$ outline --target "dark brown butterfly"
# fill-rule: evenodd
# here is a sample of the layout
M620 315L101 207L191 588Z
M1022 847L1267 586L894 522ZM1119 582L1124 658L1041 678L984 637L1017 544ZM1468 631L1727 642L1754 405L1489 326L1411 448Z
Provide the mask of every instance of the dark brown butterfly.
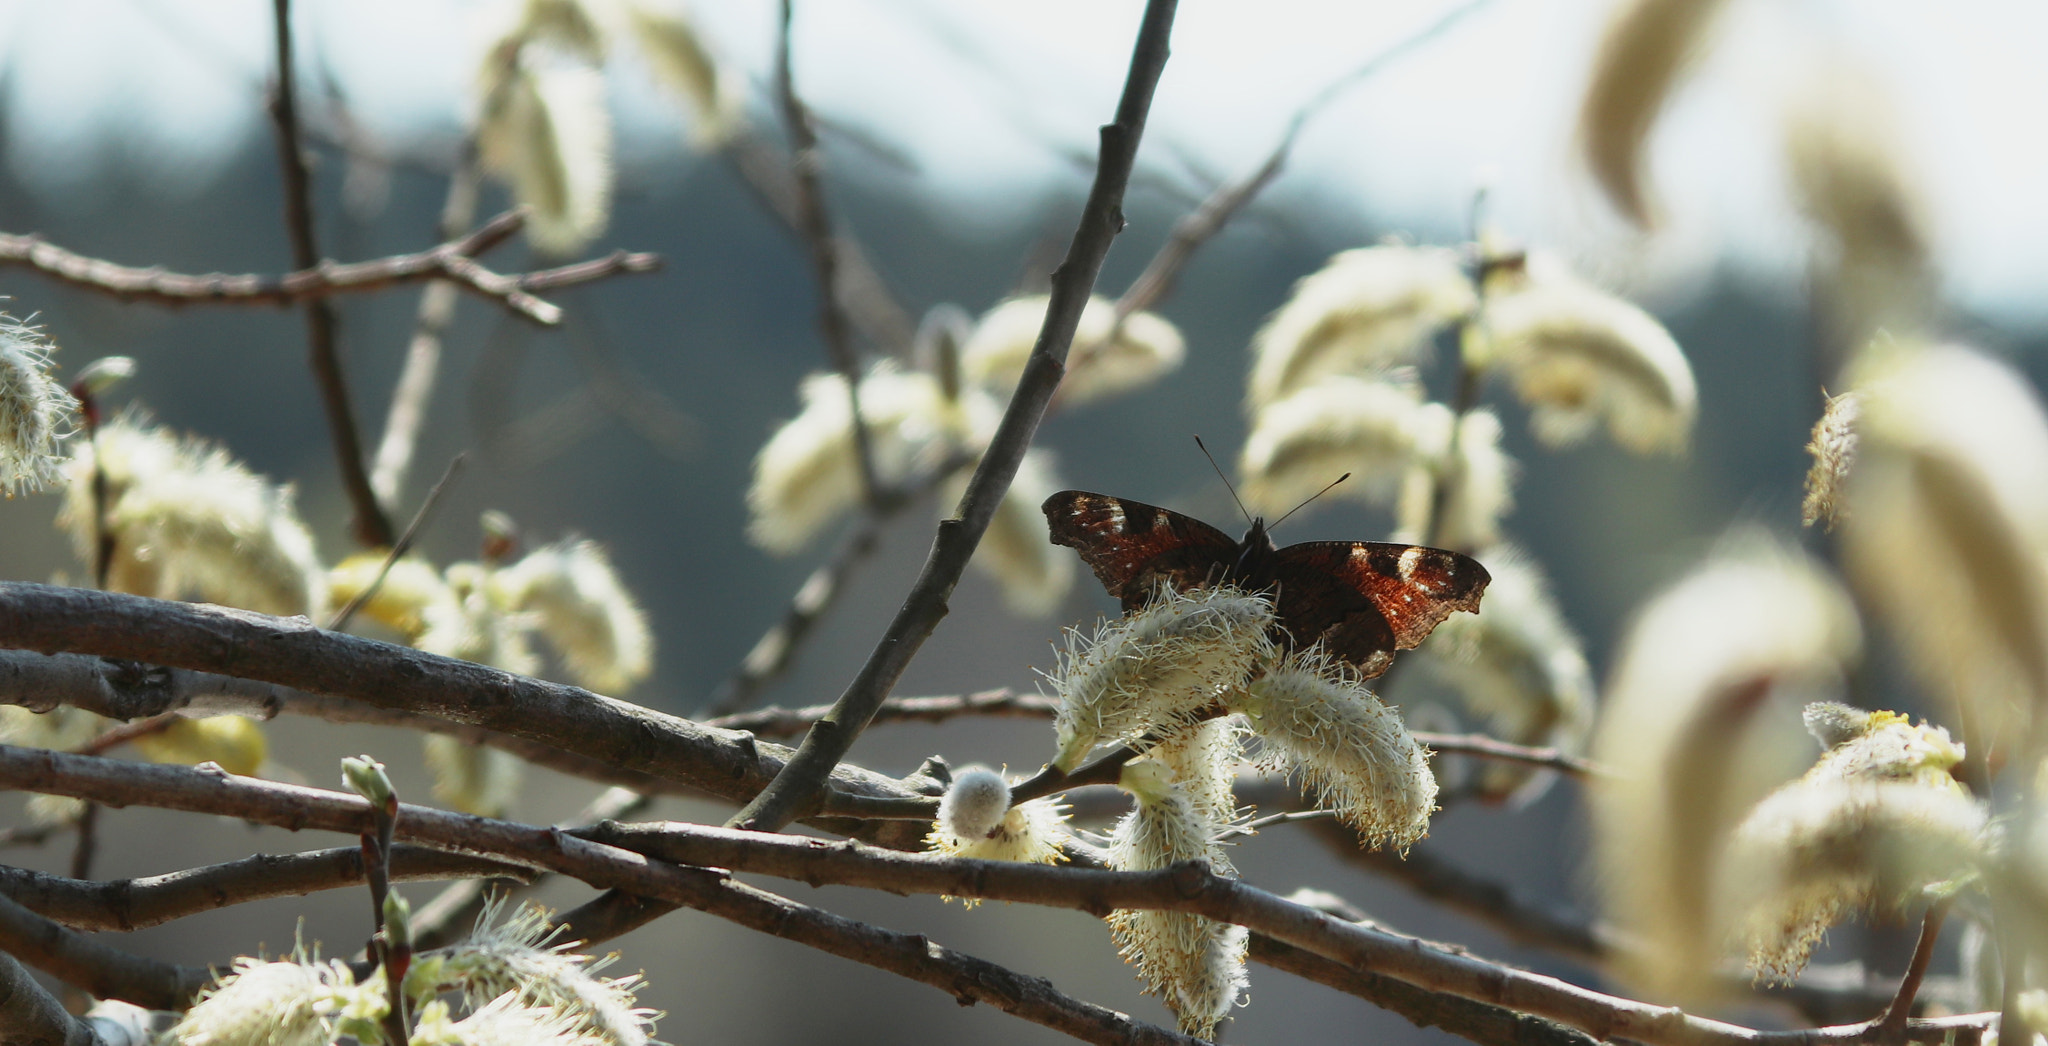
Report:
M1480 563L1460 553L1414 545L1357 541L1306 542L1279 549L1268 536L1263 519L1256 519L1241 542L1190 516L1128 499L1076 490L1055 493L1043 503L1053 543L1075 548L1127 613L1144 606L1163 581L1181 590L1225 582L1274 595L1277 622L1291 646L1304 648L1320 641L1331 654L1356 666L1368 679L1384 673L1397 650L1414 648L1453 611L1476 611L1491 576Z

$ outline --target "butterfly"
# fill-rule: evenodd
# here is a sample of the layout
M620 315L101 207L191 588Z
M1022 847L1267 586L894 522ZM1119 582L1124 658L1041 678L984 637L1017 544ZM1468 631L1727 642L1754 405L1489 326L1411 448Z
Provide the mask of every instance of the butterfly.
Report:
M1319 541L1277 547L1257 518L1240 542L1194 517L1129 499L1077 490L1054 493L1043 504L1053 543L1074 548L1127 613L1145 606L1163 581L1180 591L1223 582L1273 594L1277 622L1291 646L1304 648L1319 642L1333 655L1357 667L1367 679L1383 674L1397 650L1414 648L1455 610L1476 612L1491 575L1475 559L1456 552L1408 544L1356 541Z

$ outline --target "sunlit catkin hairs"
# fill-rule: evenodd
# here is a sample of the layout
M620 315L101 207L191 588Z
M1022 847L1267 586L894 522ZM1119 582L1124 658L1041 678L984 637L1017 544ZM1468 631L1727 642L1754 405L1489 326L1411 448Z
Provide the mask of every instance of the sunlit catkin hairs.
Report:
M1832 532L1846 510L1845 491L1848 476L1854 464L1857 444L1857 421L1860 414L1860 398L1855 392L1828 397L1823 415L1815 425L1806 450L1813 460L1807 475L1802 512L1803 522L1809 526L1819 523Z
M1670 998L1697 997L1711 989L1724 938L1709 916L1715 870L1729 834L1757 800L1811 763L1811 748L1799 726L1799 711L1812 701L1835 697L1846 665L1859 654L1860 632L1849 597L1819 567L1795 551L1749 536L1658 595L1638 611L1617 658L1593 752L1616 775L1593 783L1595 856L1611 917L1643 941L1623 971L1646 990Z
M1905 781L1952 791L1963 789L1950 773L1964 758L1964 749L1944 728L1928 723L1914 725L1906 715L1888 711L1868 712L1835 702L1818 702L1808 705L1801 715L1807 729L1826 750L1804 779L1810 782L1845 781Z
M822 529L861 503L861 478L853 442L852 415L845 381L837 374L814 374L799 387L804 410L779 428L758 453L747 498L750 515L748 537L758 546L780 555L798 550ZM861 408L878 477L884 483L898 483L920 469L936 466L967 425L965 406L949 399L935 378L884 363L871 370L858 384Z
M1438 788L1425 750L1408 732L1397 711L1373 696L1352 666L1314 647L1292 654L1230 697L1230 707L1244 714L1262 747L1262 762L1273 769L1296 774L1319 801L1357 831L1364 845L1390 845L1402 851L1427 834Z
M1513 546L1498 546L1479 555L1491 577L1481 614L1453 614L1437 628L1422 648L1430 667L1454 688L1467 711L1487 721L1491 735L1522 744L1582 752L1588 742L1594 718L1596 692L1581 640L1564 618L1536 561ZM1479 784L1491 796L1514 794L1518 800L1534 799L1553 777L1522 764L1490 763L1480 770Z
M1717 879L1716 924L1728 926L1735 944L1758 979L1785 984L1796 978L1827 929L1852 914L1895 916L1906 913L1926 888L1972 873L1982 852L1987 813L1983 806L1956 787L1897 781L1803 780L1782 788L1761 802L1735 830Z
M1458 252L1447 248L1385 245L1346 251L1333 256L1323 269L1299 281L1288 300L1255 335L1247 407L1256 414L1276 401L1335 373L1367 374L1417 361L1435 330L1468 314L1478 302Z
M573 253L601 233L609 219L612 183L612 132L601 67L606 43L604 31L586 5L568 0L528 0L514 26L487 51L478 80L479 113L475 132L479 156L485 169L509 181L515 198L529 209L526 232L537 249L552 254Z
M1101 625L1091 637L1069 629L1066 648L1050 680L1061 703L1055 722L1059 748L1052 765L1064 770L1074 769L1098 744L1135 738L1149 730L1188 723L1273 657L1271 601L1225 585L1178 593L1164 586L1147 606L1128 617Z
M1189 912L1118 909L1106 919L1123 958L1135 967L1149 994L1156 994L1177 1015L1182 1032L1208 1039L1248 985L1244 967L1248 933L1243 927L1220 923ZM1126 871L1156 870L1183 861L1201 861L1219 875L1236 876L1217 841L1225 824L1210 819L1191 800L1166 763L1146 757L1125 764L1119 783L1137 802L1113 830L1107 859L1111 867Z
M582 1032L609 1046L647 1046L660 1013L634 1004L641 980L638 974L613 979L596 976L613 958L596 959L570 951L575 943L552 943L547 910L525 904L506 916L502 900L486 905L470 938L463 943L417 955L407 981L441 985L460 993L467 1005L476 1010L510 993L520 1004L543 1008L567 1017Z
M1117 325L1114 302L1094 295L1085 306L1067 358L1067 371L1058 390L1062 402L1071 406L1117 395L1150 384L1181 366L1185 353L1183 337L1168 320L1148 312L1133 313ZM1049 301L1045 294L1008 299L982 316L961 349L960 364L964 377L1004 396L1015 386L1043 325Z
M1042 798L1011 805L1009 782L999 771L977 766L959 769L940 803L939 814L925 841L930 851L948 856L1045 864L1064 862L1063 848L1068 838L1065 809L1056 798ZM969 897L964 903L972 908L978 901Z
M2048 417L2030 383L2007 365L1968 348L1874 345L1854 374L1860 407L1855 459L1847 480L1846 516L1839 524L1849 574L1901 641L1914 671L1931 690L1970 710L1989 736L2018 736L2028 710L2048 708L2048 570Z
M1539 439L1554 446L1581 441L1603 422L1616 443L1636 453L1683 450L1697 413L1697 390L1688 361L1666 328L1640 307L1588 284L1545 255L1532 256L1524 273L1503 275L1487 298L1479 329L1484 336L1471 339L1469 365L1500 366L1510 377L1520 398L1531 408L1531 428Z
M298 516L292 487L272 485L208 443L172 434L131 413L102 425L93 441L78 441L66 469L68 489L57 523L69 532L80 557L90 564L97 553L93 487L95 464L104 473L107 502L103 516L114 546L107 585L115 590L162 598L194 598L283 617L319 611L326 604L326 572L315 552L312 536Z
M54 347L42 337L40 331L0 312L0 493L10 498L22 490L36 491L56 481L63 471L57 445L66 432L74 401L50 376L50 355Z
M1241 497L1255 511L1279 515L1320 492L1335 476L1347 473L1353 478L1331 493L1378 503L1391 501L1405 476L1414 468L1443 458L1455 422L1451 411L1441 404L1424 400L1410 373L1367 378L1333 375L1268 405L1257 413L1240 459Z
M164 1035L164 1042L178 1046L241 1046L258 1042L274 1046L330 1046L337 1032L332 1017L346 1002L356 985L348 967L337 959L324 962L300 957L295 961L270 961L249 957L236 958L230 972L200 994L197 1000Z
M618 694L646 677L652 668L653 638L643 611L621 581L604 548L593 541L571 538L533 550L514 564L491 574L491 582L508 608L531 615L537 632L556 649L577 682L603 693Z

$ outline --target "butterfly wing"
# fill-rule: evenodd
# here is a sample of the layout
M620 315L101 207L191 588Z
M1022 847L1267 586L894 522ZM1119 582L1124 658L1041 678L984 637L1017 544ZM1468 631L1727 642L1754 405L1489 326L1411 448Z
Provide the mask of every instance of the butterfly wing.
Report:
M1182 590L1207 584L1219 577L1237 559L1238 543L1218 529L1184 514L1124 498L1076 490L1064 490L1051 495L1043 504L1052 543L1075 548L1109 593L1119 599L1127 612L1145 605L1162 580Z
M1270 570L1278 587L1277 615L1298 648L1321 642L1334 655L1357 666L1368 679L1382 674L1391 662L1395 650L1414 648L1454 610L1477 611L1490 575L1479 562L1457 552L1398 543L1332 541L1294 544L1276 552Z

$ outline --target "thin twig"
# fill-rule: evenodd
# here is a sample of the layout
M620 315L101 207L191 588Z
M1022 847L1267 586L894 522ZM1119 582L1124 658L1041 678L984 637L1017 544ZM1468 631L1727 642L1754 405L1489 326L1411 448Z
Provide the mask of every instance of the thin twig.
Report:
M1037 694L1020 694L1006 687L960 695L889 698L878 708L873 722L914 722L937 723L961 716L1049 718L1058 710L1058 700ZM817 705L794 708L769 707L753 711L702 720L708 726L747 731L763 737L784 737L801 733L829 713L832 706Z
M420 530L452 480L465 462L466 455L458 453L450 461L441 477L430 490L398 539L390 548L370 582L333 615L325 627L329 630L344 630L352 618L380 589L394 565L410 551Z
M342 484L352 507L354 535L361 545L372 548L389 546L393 536L391 525L370 487L357 428L338 351L335 312L324 298L303 302L308 335L309 361L321 395ZM277 78L272 90L270 110L276 132L284 191L285 222L291 242L295 269L314 269L320 258L315 237L310 178L299 130L289 0L273 0Z
M1416 740L1440 753L1452 753L1539 766L1575 777L1613 777L1613 771L1587 758L1553 747L1532 747L1504 741L1482 734L1448 734L1417 731L1412 735Z
M1945 899L1931 905L1925 914L1916 945L1907 969L1901 979L1896 995L1878 1020L1878 1042L1888 1045L1903 1041L1907 1021L1931 960L1950 901Z
M253 305L289 305L315 302L335 295L368 292L420 281L439 281L497 303L524 319L547 327L560 323L562 308L536 296L537 292L587 283L617 274L654 272L662 264L658 255L620 251L590 260L525 273L501 274L484 266L473 257L522 227L522 213L506 212L472 233L423 251L349 263L320 260L284 274L190 274L169 272L157 267L131 267L74 253L32 234L0 234L0 265L26 266L70 284L125 299L140 299L173 306L204 304Z
M791 143L790 161L795 191L795 228L805 243L818 286L819 302L818 322L830 361L845 382L850 411L852 439L866 505L875 506L891 501L875 465L871 435L861 409L860 396L861 366L851 335L851 327L837 291L838 251L819 176L820 156L810 113L795 90L791 54L793 0L781 0L775 71L776 96Z
M921 574L871 655L836 704L835 712L813 728L783 772L730 822L736 825L773 830L788 824L812 798L872 718L875 711L947 611L949 597L1009 485L1064 372L1064 360L1109 247L1123 226L1121 205L1155 87L1166 62L1175 0L1149 0L1133 51L1130 69L1114 122L1101 127L1101 158L1095 182L1067 256L1055 273L1046 319L1009 405L959 504L958 517L942 520Z

